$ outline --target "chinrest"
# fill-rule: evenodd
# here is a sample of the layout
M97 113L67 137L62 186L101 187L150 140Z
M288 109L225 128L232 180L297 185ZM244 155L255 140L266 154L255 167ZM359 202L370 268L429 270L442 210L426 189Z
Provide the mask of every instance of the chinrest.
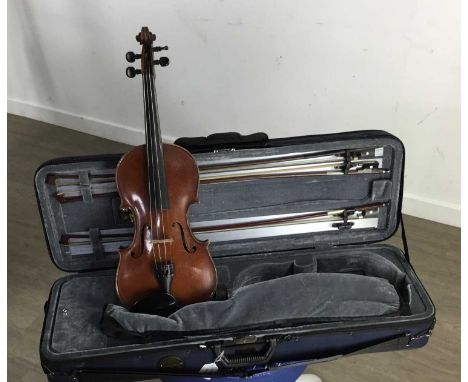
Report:
M176 302L176 299L170 294L163 292L153 293L142 299L133 306L131 310L132 312L149 314L162 316L166 317L175 312L179 307Z

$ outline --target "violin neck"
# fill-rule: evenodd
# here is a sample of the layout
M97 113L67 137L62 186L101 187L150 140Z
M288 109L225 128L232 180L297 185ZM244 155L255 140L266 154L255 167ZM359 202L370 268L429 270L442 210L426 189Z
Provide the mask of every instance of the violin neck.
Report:
M143 80L144 110L145 116L146 152L147 159L148 181L149 188L148 188L152 211L158 211L169 208L163 152L163 146L159 121L157 99L155 87L155 77L153 67L146 67L142 74Z

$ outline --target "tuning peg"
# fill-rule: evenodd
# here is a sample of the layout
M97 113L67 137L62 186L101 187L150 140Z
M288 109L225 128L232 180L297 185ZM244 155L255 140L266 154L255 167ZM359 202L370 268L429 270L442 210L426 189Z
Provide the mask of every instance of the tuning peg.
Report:
M140 59L141 57L141 55L139 54L135 54L134 52L128 51L130 52L127 52L125 57L128 62L133 62L137 59Z
M169 58L167 57L160 57L158 61L157 59L155 62L155 65L160 65L162 67L168 66L169 64Z
M153 50L154 52L158 52L164 50L168 50L168 46L165 46L161 47L154 47Z
M136 69L133 67L127 67L126 69L126 73L127 77L132 78L134 78L137 74L141 74L141 70Z

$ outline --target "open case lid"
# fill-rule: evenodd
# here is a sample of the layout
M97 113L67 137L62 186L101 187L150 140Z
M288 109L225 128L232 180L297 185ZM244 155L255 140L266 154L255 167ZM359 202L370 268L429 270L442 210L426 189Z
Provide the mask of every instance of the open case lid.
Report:
M222 141L223 150L213 149L208 140L195 139L195 158L199 167L271 158L289 158L299 153L329 154L335 152L351 153L364 148L363 155L378 158L379 167L386 171L340 174L291 176L241 180L200 184L199 193L200 203L190 206L189 219L193 229L219 222L243 222L261 218L268 220L293 214L313 214L323 211L341 211L337 216L344 221L323 223L328 227L321 231L320 225L296 224L276 227L263 236L263 231L242 230L242 234L219 235L210 243L210 252L213 258L285 250L294 250L304 248L322 248L383 241L393 235L399 224L403 183L404 147L399 139L387 132L374 130L265 140L263 135L258 148L249 140L237 139L232 150ZM120 155L105 155L90 157L58 158L40 165L35 176L36 193L51 258L58 267L65 271L88 271L116 267L118 263L118 246L125 246L132 235L132 223L120 213L120 203L113 178ZM352 212L362 206L372 206L373 219L357 219L347 228L342 210ZM176 142L191 150L191 139L185 138ZM216 134L216 145L220 144L220 135Z

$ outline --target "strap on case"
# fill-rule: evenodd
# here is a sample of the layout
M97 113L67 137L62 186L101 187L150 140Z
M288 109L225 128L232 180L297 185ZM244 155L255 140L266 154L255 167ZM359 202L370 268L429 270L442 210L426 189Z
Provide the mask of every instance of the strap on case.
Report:
M401 232L401 236L403 244L404 250L404 255L407 262L410 263L409 251L406 234L403 219L403 215L401 214L400 218Z

